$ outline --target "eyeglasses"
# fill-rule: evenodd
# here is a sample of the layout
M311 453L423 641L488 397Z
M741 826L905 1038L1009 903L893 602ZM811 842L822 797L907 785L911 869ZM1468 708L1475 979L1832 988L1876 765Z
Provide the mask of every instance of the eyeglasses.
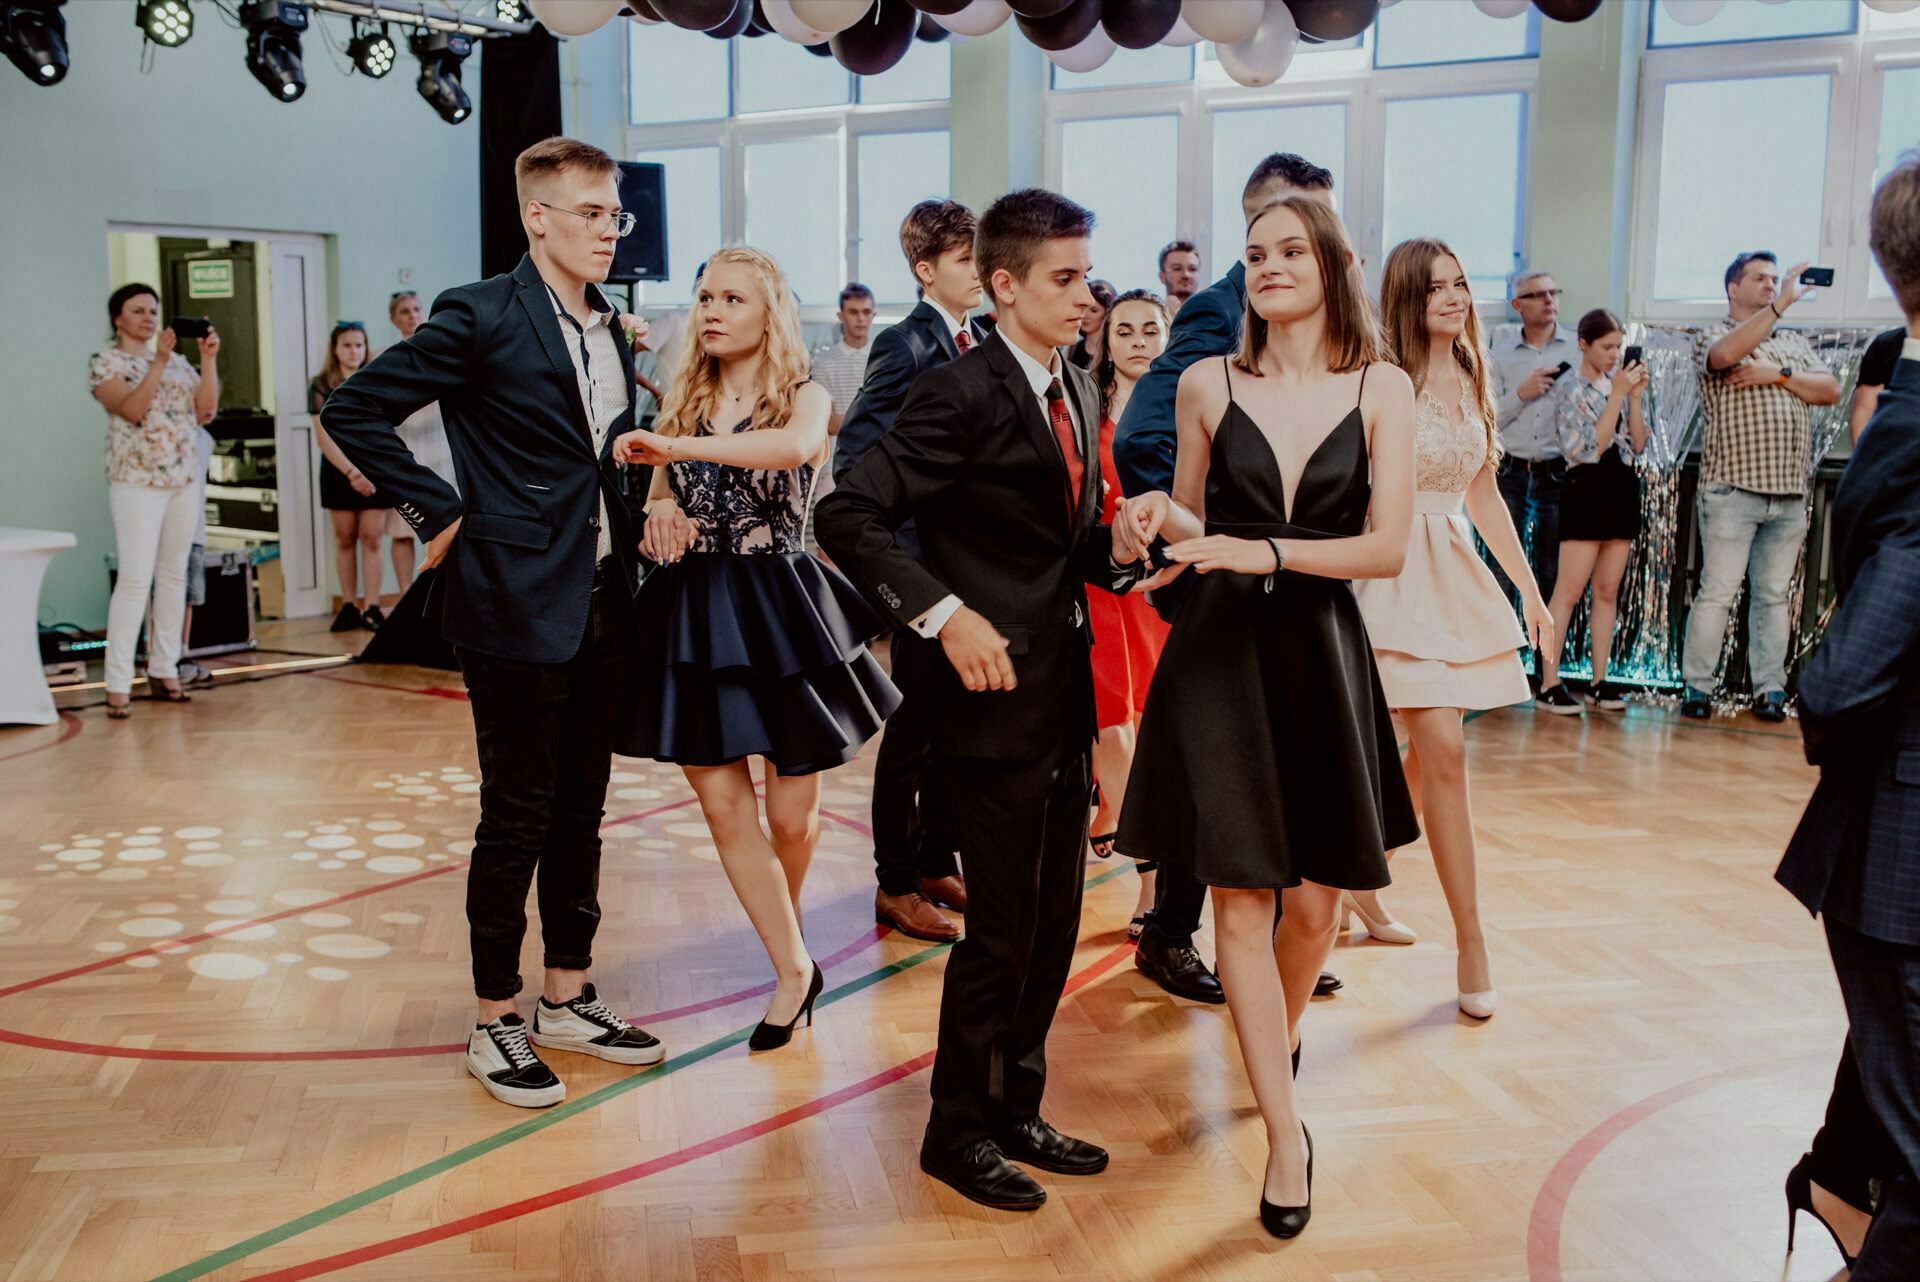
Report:
M597 210L591 213L584 213L555 206L543 201L534 201L544 208L568 213L586 221L590 231L597 235L604 231L610 218L617 237L625 237L632 231L637 221L636 215L629 212L611 213L605 210Z
M1537 290L1515 296L1515 301L1526 301L1558 299L1563 295L1564 291L1560 287L1547 290Z

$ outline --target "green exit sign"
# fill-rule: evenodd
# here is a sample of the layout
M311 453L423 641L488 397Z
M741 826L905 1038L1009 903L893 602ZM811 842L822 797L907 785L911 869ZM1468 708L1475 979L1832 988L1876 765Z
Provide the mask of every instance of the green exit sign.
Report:
M188 296L193 299L229 299L234 297L234 285L233 262L229 260L207 260L189 262Z

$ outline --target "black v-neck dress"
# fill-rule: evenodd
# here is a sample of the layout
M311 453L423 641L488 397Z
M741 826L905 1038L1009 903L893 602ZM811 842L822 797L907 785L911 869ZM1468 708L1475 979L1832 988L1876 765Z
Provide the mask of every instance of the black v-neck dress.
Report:
M1148 697L1115 845L1123 854L1180 867L1208 886L1275 889L1308 881L1348 889L1375 889L1390 883L1384 852L1415 840L1419 832L1366 630L1348 581L1290 572L1264 577L1217 571L1197 578L1172 630ZM1371 493L1365 427L1357 404L1318 446L1301 474L1289 513L1277 458L1258 425L1231 399L1212 442L1206 497L1207 533L1252 538L1314 539L1358 536L1366 525Z

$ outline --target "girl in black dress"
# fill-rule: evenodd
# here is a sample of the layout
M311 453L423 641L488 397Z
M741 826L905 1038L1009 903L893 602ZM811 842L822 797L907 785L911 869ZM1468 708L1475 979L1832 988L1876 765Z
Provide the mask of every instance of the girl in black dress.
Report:
M654 467L642 553L659 564L640 591L637 670L616 748L621 754L679 763L698 797L725 872L775 966L776 990L749 1047L762 1051L786 1044L824 985L801 934L798 898L818 837L821 773L849 761L899 704L899 695L865 645L887 629L846 579L803 550L802 533L814 478L827 453L830 396L806 377L808 361L793 295L778 264L758 250L734 247L709 258L696 298L691 331L654 431L632 431L615 440L614 458ZM747 758L765 757L765 818L769 843Z
M1202 575L1176 620L1148 699L1116 846L1126 855L1174 864L1213 888L1220 976L1270 1146L1259 1213L1270 1233L1289 1238L1305 1227L1310 1207L1311 1143L1296 1113L1291 1076L1282 1059L1335 937L1340 892L1387 885L1386 850L1415 840L1418 831L1368 639L1349 580L1396 575L1406 555L1413 507L1413 397L1407 375L1379 360L1380 342L1356 262L1336 214L1319 199L1298 195L1265 207L1250 223L1245 257L1247 301L1239 350L1229 358L1199 362L1181 377L1176 410L1179 438L1174 494L1145 496L1133 505L1143 536L1157 527L1172 543L1168 555Z
M320 475L321 506L330 514L334 536L336 569L343 602L330 631L376 630L385 619L379 605L383 571L381 552L390 508L384 497L377 495L374 484L331 442L320 422L320 411L333 391L372 357L364 323L343 320L333 327L322 372L309 381L308 400L315 438L325 460Z

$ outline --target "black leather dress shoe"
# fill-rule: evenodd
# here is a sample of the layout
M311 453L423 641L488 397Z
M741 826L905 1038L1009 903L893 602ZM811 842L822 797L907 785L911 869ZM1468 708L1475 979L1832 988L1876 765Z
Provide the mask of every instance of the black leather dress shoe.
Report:
M1016 1125L997 1137L998 1148L1007 1159L1061 1175L1092 1175L1103 1171L1109 1164L1109 1152L1093 1144L1065 1135L1038 1117Z
M1048 1198L1045 1189L1028 1175L1010 1162L992 1140L977 1140L953 1147L937 1146L930 1138L923 1143L919 1165L925 1173L972 1201L992 1208L1023 1211L1037 1209Z
M1142 934L1135 953L1135 965L1140 972L1172 995L1208 1004L1225 1003L1224 993L1216 976L1209 970L1194 947L1168 945L1149 926Z
M1344 982L1336 975L1330 972L1321 972L1317 979L1313 993L1314 997L1329 996L1344 987Z

